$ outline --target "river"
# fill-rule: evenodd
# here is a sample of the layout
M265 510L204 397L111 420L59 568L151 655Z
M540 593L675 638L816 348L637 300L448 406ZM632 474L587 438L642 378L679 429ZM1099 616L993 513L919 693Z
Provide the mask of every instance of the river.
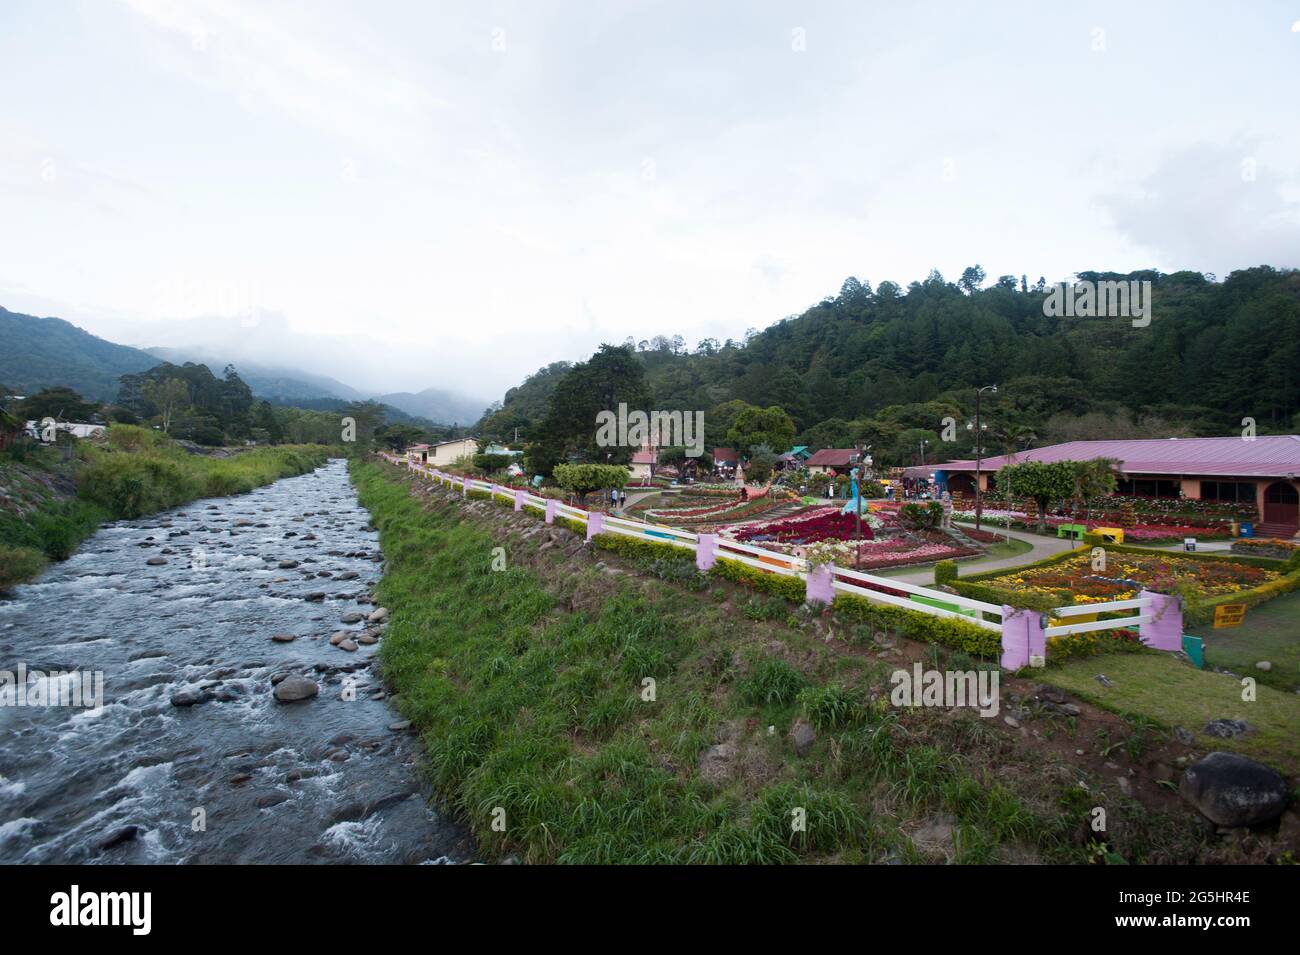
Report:
M438 815L420 775L418 742L386 697L373 665L382 637L367 621L342 622L372 612L368 597L382 570L378 540L348 481L346 463L335 459L311 474L289 478L242 496L202 500L152 517L105 525L70 558L0 601L0 671L27 670L24 698L29 705L57 684L43 672L103 673L102 707L20 705L17 685L0 686L0 750L0 863L445 863L471 860L474 845L462 828ZM306 676L319 685L319 695L299 702L276 702L272 684L286 676ZM380 640L350 652L329 642L340 629L357 638L369 631ZM295 635L289 642L272 641L273 634Z

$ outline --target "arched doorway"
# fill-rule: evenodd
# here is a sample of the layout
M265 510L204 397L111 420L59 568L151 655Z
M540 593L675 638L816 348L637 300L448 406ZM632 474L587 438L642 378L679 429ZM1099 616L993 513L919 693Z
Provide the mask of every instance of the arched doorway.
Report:
M1268 524L1296 525L1300 523L1300 496L1290 482L1279 481L1271 484L1264 491L1263 523Z

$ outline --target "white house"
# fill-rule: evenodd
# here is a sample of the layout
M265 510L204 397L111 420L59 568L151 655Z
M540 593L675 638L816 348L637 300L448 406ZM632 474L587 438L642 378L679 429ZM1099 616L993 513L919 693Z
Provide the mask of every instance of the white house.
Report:
M104 425L100 424L69 422L59 422L54 426L58 431L68 433L80 439L103 435L108 428ZM46 441L46 429L42 427L41 423L30 419L26 424L26 432L32 437L42 441Z
M472 457L478 451L478 440L472 437L440 442L432 445L420 444L410 446L406 452L409 463L421 464L436 467L448 467L461 457Z

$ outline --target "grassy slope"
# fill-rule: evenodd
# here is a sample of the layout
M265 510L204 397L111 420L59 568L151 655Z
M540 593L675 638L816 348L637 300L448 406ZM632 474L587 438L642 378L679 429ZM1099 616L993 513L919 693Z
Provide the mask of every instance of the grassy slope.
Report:
M1196 669L1169 655L1144 654L1113 654L1068 662L1045 670L1040 677L1090 701L1122 713L1143 716L1162 726L1179 725L1196 734L1213 719L1244 719L1256 730L1238 740L1219 740L1201 736L1201 745L1238 751L1295 775L1300 769L1300 697L1261 685L1256 688L1256 701L1243 702L1240 681L1230 676ZM1113 686L1104 686L1095 678L1103 673Z
M1135 806L1091 778L1088 792L1074 783L1084 775L1019 746L1015 738L968 711L896 710L886 703L890 665L869 634L833 617L811 618L778 599L745 598L731 585L696 578L691 560L640 562L635 575L612 574L572 550L577 540L555 529L521 541L474 511L513 521L524 534L536 519L496 516L487 503L452 501L435 491L416 497L398 469L354 462L354 481L380 532L387 563L378 598L394 612L381 650L386 679L396 688L398 705L421 732L435 785L491 854L517 853L532 862L989 861L1083 861L1087 856L1087 810L1094 805ZM1129 859L1175 861L1197 857L1200 837L1188 815L1140 809L1113 846ZM723 778L713 785L700 769L700 756L719 740L732 747ZM808 755L798 758L785 733L799 716L816 725L818 738ZM909 838L924 823L947 817L956 832L937 846ZM506 546L508 570L491 570L495 546ZM807 810L806 832L791 831L792 810ZM641 697L646 677L656 680L655 702ZM496 809L504 810L505 831L491 828Z
M138 517L204 497L241 493L283 477L304 473L324 463L329 450L318 446L258 448L225 459L189 454L158 434L144 429L114 424L105 447L79 441L70 459L61 448L36 449L20 456L0 453L0 589L34 578L50 560L64 560L106 520Z

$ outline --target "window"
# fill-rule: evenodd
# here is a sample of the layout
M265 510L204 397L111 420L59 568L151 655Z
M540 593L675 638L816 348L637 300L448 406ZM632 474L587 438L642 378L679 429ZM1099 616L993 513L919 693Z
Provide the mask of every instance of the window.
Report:
M1254 484L1248 482L1202 481L1200 496L1202 500L1232 503L1254 503L1256 499L1256 490Z
M1176 498L1180 496L1181 482L1161 479L1122 479L1117 482L1117 493L1126 496Z

